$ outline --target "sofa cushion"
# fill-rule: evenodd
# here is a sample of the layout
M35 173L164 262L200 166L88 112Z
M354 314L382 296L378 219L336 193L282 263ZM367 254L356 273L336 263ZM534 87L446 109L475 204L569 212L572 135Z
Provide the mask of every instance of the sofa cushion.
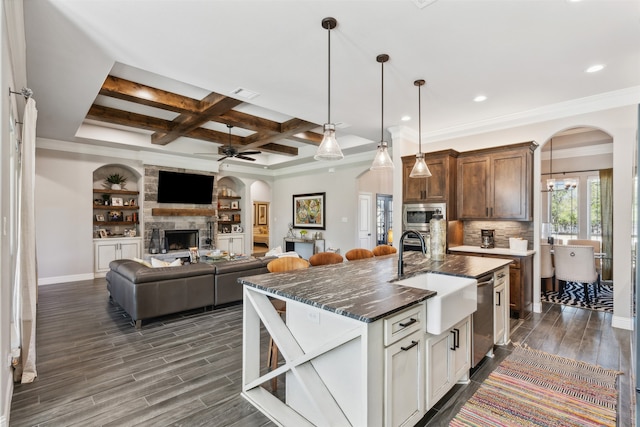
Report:
M248 270L256 268L260 268L264 266L263 260L258 259L246 259L242 260L231 260L227 261L219 262L215 264L216 274L225 274L240 271Z
M215 275L215 267L209 265L204 263L189 264L175 267L164 267L150 268L131 260L115 260L110 263L110 269L116 271L125 278L133 283L145 283L149 282L167 280L184 277L191 277L203 275Z

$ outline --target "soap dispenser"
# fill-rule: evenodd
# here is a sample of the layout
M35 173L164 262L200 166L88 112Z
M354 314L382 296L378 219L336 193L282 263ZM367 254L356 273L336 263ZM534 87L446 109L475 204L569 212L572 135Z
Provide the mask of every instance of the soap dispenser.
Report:
M446 223L440 210L441 209L437 209L435 214L432 217L429 223L430 225L430 255L432 261L443 261L446 253Z

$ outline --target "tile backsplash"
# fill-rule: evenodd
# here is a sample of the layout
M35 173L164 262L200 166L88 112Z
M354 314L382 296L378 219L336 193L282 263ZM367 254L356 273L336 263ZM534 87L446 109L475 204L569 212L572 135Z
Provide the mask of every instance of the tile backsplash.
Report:
M528 240L528 249L533 249L533 222L511 221L463 221L463 228L464 234L463 241L464 245L477 246L481 246L481 229L495 229L495 247L504 248L509 248L509 237L518 237Z

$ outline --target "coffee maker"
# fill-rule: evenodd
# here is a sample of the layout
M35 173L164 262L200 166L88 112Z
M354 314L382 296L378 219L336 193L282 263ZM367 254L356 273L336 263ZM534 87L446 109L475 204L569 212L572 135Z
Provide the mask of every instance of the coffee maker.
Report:
M494 240L495 230L493 229L482 229L481 232L481 248L494 248Z

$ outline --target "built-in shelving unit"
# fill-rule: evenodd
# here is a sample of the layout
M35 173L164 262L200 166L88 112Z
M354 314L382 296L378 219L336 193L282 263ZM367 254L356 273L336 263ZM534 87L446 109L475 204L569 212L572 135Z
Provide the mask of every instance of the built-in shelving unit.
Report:
M102 195L101 199L94 198L93 207L94 215L93 224L100 227L137 225L139 222L138 214L139 208L138 201L139 191L105 189L102 188L94 188L92 193ZM114 200L120 199L122 205L118 204L114 205ZM109 204L104 205L105 201Z

